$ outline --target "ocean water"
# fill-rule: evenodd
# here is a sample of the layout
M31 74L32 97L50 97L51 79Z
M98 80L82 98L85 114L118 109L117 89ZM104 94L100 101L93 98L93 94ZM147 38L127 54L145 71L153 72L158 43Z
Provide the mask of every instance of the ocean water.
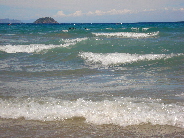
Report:
M92 23L86 24L79 24L75 23L67 24L0 24L0 133L1 137L85 137L89 138L100 137L184 137L184 23L178 22L173 23L144 23L96 24Z

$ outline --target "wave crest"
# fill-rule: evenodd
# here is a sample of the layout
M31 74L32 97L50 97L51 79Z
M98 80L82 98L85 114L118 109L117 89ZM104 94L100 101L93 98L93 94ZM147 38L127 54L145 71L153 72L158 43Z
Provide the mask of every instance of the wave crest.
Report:
M171 58L171 57L180 55L182 54L137 54L121 53L104 53L106 54L98 53L87 52L83 52L78 55L86 61L86 62L91 63L98 63L107 66L107 65L118 64L122 64L131 63L139 61L154 60L160 59L164 59Z
M113 37L118 37L133 38L144 38L157 36L159 33L159 31L155 32L149 33L142 33L128 32L117 32L111 33L113 32L107 33L92 33L93 35L98 36Z
M7 53L30 53L39 52L43 50L54 49L52 48L63 47L67 47L72 45L76 45L75 44L87 39L88 38L77 38L75 39L67 39L63 40L65 39L61 40L66 44L56 45L52 45L38 44L22 45L10 45L0 46L0 51L3 51Z

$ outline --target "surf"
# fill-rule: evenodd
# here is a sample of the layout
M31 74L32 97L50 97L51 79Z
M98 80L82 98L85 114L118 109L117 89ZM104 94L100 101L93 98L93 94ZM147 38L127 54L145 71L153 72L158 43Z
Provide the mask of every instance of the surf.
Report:
M85 122L99 125L108 124L112 124L121 126L138 125L143 123L145 124L150 123L153 125L169 125L183 128L184 120L183 121L184 116L183 111L184 111L184 107L173 103L171 104L164 104L161 99L134 98L130 98L126 97L116 98L113 100L107 100L97 101L85 100L80 98L75 101L71 101L59 99L52 98L46 97L48 98L20 98L0 99L0 117L8 119L8 118L15 119L24 118L28 120L53 121L70 119L76 117L80 117L85 118Z
M98 53L86 52L82 52L78 55L83 59L84 59L86 63L88 63L101 64L105 66L119 64L123 64L132 63L140 61L148 61L153 60L166 59L171 58L177 56L184 55L182 54L138 54L120 53Z
M57 48L63 48L75 45L80 42L89 39L87 38L77 38L73 39L62 39L61 42L63 44L58 45L54 45L52 44L48 45L44 44L37 44L21 45L1 45L0 47L0 51L3 51L7 53L36 53L40 52L44 50L47 50Z
M116 37L131 38L145 38L154 37L159 35L159 31L155 32L149 33L144 33L130 32L110 32L106 33L108 32L93 33L91 33L95 36L101 37L99 36L104 37Z

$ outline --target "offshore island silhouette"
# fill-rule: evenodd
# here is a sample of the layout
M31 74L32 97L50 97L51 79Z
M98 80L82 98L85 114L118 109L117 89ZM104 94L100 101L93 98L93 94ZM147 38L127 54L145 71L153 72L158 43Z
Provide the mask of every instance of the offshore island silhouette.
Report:
M59 23L52 18L50 17L43 17L38 19L34 22L32 23L39 24L57 24Z

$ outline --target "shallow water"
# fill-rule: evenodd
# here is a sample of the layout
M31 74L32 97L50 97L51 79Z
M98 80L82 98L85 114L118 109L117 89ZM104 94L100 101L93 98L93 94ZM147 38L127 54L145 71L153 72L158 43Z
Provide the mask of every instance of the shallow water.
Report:
M182 137L184 133L184 74L183 70L184 64L184 23L136 23L132 24L59 24L55 25L21 24L14 24L10 26L1 23L0 32L0 119L1 133L3 137L22 137L26 136L35 137L120 137L144 137L148 136L159 137L171 137L175 136Z
M73 118L71 119L59 122L50 122L28 121L23 120L25 119L11 120L7 120L1 121L1 131L2 137L62 137L87 137L91 138L100 137L109 137L107 138L116 137L114 138L123 137L176 137L183 137L184 133L182 128L178 128L171 126L154 125L146 124L123 127L116 125L97 125L84 123L84 119L82 118Z

